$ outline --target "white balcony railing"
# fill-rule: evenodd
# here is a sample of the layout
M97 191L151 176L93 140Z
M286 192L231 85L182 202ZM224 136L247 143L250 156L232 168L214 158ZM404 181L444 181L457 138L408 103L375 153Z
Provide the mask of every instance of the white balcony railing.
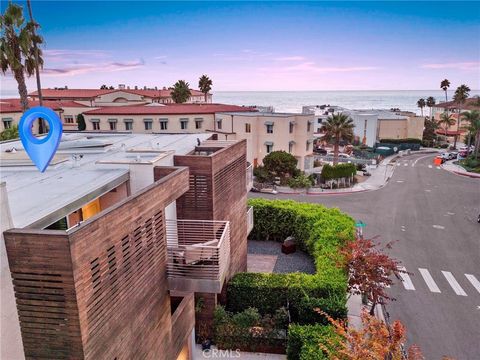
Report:
M253 185L253 165L251 164L247 167L246 172L246 181L247 191L249 191L252 189Z
M247 236L252 231L254 224L253 207L249 207L247 211Z
M169 286L169 290L196 292L220 293L222 288L230 260L230 226L228 221L188 220L166 220L167 244L167 274Z

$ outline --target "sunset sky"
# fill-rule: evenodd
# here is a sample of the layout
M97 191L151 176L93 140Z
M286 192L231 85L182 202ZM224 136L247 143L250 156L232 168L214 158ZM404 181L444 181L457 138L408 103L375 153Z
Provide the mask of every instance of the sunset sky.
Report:
M116 86L120 83L132 86L169 86L179 79L184 79L197 88L199 75L208 74L214 81L214 90L335 90L438 89L440 80L447 77L455 87L464 82L474 89L480 88L480 7L478 2L261 2L191 2L175 3L163 2L103 1L63 2L33 1L34 16L41 25L41 34L45 39L42 83L44 87L67 86L71 88L96 88L103 84ZM16 96L16 84L12 77L2 75L2 96ZM34 77L28 80L29 91L35 90ZM2 13L8 2L2 1Z

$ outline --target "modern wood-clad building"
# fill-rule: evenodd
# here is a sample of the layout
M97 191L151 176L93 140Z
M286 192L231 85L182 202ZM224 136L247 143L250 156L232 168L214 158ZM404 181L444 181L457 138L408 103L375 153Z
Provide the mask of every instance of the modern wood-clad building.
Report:
M25 359L190 359L195 336L195 317L209 324L219 295L228 279L237 272L246 270L247 236L252 220L246 204L250 175L246 160L246 141L216 141L208 134L172 135L92 134L85 138L77 136L62 142L55 164L42 174L18 156L18 150L2 170L2 217L4 206L11 214L11 226L3 233L11 280L9 286L13 286L14 302L1 311L17 312L19 322L9 326L20 326L21 339L17 339ZM204 305L200 313L195 314L195 298L202 298ZM9 355L2 350L2 356L19 357L19 349L9 349ZM32 212L25 211L27 207L38 208ZM39 192L42 185L45 193Z

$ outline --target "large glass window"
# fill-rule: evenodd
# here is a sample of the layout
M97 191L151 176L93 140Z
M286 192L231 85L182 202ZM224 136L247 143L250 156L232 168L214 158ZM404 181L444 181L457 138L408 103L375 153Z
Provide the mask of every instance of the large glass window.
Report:
M245 132L247 133L251 133L251 124L249 123L245 123Z
M266 144L266 150L267 154L271 153L273 150L273 144Z
M147 131L152 130L152 124L153 120L151 119L144 119L144 129Z
M180 119L180 123L182 131L183 130L187 130L188 128L188 119Z
M112 122L109 122L110 129L111 131L115 131L116 129L116 122L110 121Z
M94 122L92 123L93 129L94 130L100 130L100 122Z
M268 134L273 134L273 124L267 124L266 126L266 130Z
M167 130L168 128L168 119L160 119L160 130Z

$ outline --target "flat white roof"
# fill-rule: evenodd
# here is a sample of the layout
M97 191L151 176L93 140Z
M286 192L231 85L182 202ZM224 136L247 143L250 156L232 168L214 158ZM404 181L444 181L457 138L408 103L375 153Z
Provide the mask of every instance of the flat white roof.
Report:
M130 164L150 163L169 154L183 155L193 151L199 140L203 141L209 138L212 134L136 134L94 133L79 132L63 134L62 141L54 159L61 159L42 173L27 159L20 141L1 143L0 174L0 182L5 182L9 204L14 226L20 228L28 226L66 207L73 206L88 195L107 191L128 179ZM13 154L5 152L13 148L17 149ZM78 157L83 157L75 162L74 157Z

